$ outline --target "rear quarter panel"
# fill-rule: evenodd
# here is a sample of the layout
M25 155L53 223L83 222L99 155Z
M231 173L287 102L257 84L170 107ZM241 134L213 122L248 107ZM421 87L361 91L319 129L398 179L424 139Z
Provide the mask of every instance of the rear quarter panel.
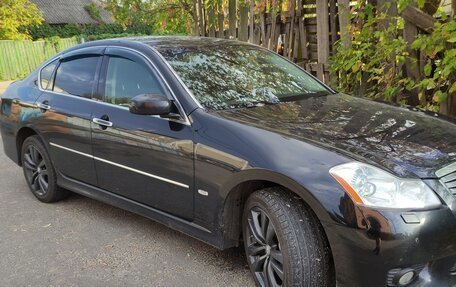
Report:
M39 109L36 107L35 102L42 92L38 89L37 82L37 70L23 80L12 83L1 97L0 112L0 129L4 147L5 154L16 163L18 164L18 153L16 141L16 137L18 132L22 127L30 125L30 120L39 113Z

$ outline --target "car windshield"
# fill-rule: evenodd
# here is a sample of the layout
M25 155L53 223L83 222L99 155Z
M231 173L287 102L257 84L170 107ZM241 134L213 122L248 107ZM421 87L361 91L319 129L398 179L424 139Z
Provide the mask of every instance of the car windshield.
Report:
M157 47L158 51L162 54L200 103L207 108L214 110L219 110L243 107L250 107L267 104L274 104L284 101L290 101L308 95L330 94L329 90L298 67L276 54L261 48L249 45L229 44L224 43L223 45L209 45L190 47L180 46L168 47Z

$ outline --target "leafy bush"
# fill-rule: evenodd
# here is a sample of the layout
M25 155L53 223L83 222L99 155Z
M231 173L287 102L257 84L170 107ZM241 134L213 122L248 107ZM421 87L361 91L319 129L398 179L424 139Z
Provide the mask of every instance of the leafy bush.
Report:
M400 36L400 29L402 25L399 18L392 19L392 24L385 29L378 29L379 23L384 20L385 15L378 14L374 13L374 8L370 3L363 7L359 7L357 14L353 14L358 19L353 19L356 24L351 26L352 41L350 47L344 47L341 42L337 43L334 55L331 62L331 71L335 74L338 81L336 84L340 90L348 93L368 96L374 98L381 98L387 100L392 100L403 91L411 88L411 84L409 80L403 76L402 70L400 68L405 62L407 56L405 40Z
M432 95L432 101L436 103L441 103L445 101L449 95L456 93L456 21L453 20L448 22L442 23L436 22L433 33L428 35L419 35L412 45L412 48L423 51L426 57L426 64L424 67L424 74L425 78L416 84L416 87L424 91L420 94L420 98L428 94Z
M83 36L84 39L88 41L92 41L105 39L118 38L128 37L139 36L144 36L144 34L125 33L121 33L123 34L101 34L93 35Z
M448 96L456 93L456 23L455 19L447 19L444 13L437 12L435 26L433 32L429 34L421 34L413 41L410 50L402 36L405 21L400 17L389 18L389 25L383 27L387 15L375 10L374 6L365 2L359 1L352 12L352 24L349 31L352 39L351 45L347 46L340 42L336 45L330 68L335 77L338 89L344 92L403 103L417 105L438 112L440 103L444 102ZM406 74L406 64L420 70L418 79ZM398 2L400 10L411 4L412 0L403 0ZM421 7L429 2L421 1L414 2ZM417 59L415 53L421 53L422 57Z
M90 3L84 6L84 8L89 14L92 18L98 22L102 22L101 15L100 17L100 12L96 4L92 2L90 2Z
M75 36L85 35L89 36L94 35L106 34L110 34L114 35L127 33L128 34L136 34L149 35L153 33L152 27L145 25L137 25L125 28L118 24L91 24L79 25L75 24L57 25L50 25L46 23L42 25L27 27L29 33L33 40L42 39L48 38L56 36L63 38L67 38Z

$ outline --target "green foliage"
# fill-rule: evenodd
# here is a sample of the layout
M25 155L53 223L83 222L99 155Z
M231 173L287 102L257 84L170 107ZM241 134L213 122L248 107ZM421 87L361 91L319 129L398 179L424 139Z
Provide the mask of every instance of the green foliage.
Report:
M384 27L386 15L376 11L374 6L364 2L353 8L357 13L352 13L353 21L349 31L352 38L351 45L347 47L340 43L336 45L330 69L337 80L338 89L344 92L403 103L411 103L416 104L418 99L422 107L438 111L440 103L446 100L449 94L456 93L456 25L455 19L448 19L442 14L436 15L437 19L433 32L429 34L420 34L408 49L407 44L402 37L403 21L401 17L390 18L388 27ZM415 80L405 73L406 62L417 69L420 78ZM402 0L397 3L402 10L413 1L409 0ZM419 1L414 4L423 8L430 3L426 1ZM422 57L417 60L416 53L421 53Z
M98 22L102 22L102 20L100 14L99 8L94 2L90 2L90 3L84 6L84 8L89 14L92 18Z
M121 34L101 34L84 36L84 39L88 41L100 40L105 39L117 38L128 37L138 36L142 36L145 34L133 33L123 33Z
M445 101L449 94L456 93L456 20L451 21L442 23L436 22L433 33L426 35L419 35L412 45L412 48L422 51L426 57L426 64L424 68L424 72L425 78L415 86L433 96L432 100L437 103Z
M44 23L43 25L37 26L28 27L27 29L30 35L33 40L50 38L56 36L63 38L67 38L75 36L79 36L83 35L88 36L94 35L109 34L113 35L122 34L149 35L153 33L152 27L145 25L141 25L131 26L124 29L121 25L117 24L91 24L79 25L75 24L57 25L51 25Z
M29 39L28 31L25 29L20 30L20 27L27 26L39 25L43 20L42 15L37 6L28 0L2 0L0 3L0 39L14 40L23 39Z
M191 31L192 23L192 0L106 0L107 7L106 9L112 13L116 23L127 29L130 27L141 25L146 25L152 28L156 33L174 33L185 34Z
M353 25L350 32L353 38L351 46L345 48L340 42L336 46L335 53L332 59L331 71L338 77L338 88L345 92L355 94L362 94L374 98L379 98L390 100L395 98L400 93L411 88L413 84L410 79L404 78L400 67L404 64L408 54L406 50L405 42L400 35L400 19L396 18L392 19L393 23L385 29L378 29L378 25L385 17L385 15L374 13L374 7L370 4L359 6L354 8L360 13L354 14L357 19L353 19L357 25Z

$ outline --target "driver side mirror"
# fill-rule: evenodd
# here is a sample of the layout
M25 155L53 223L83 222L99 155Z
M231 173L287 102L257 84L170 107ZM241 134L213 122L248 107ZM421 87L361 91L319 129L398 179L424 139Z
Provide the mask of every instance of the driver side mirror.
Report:
M166 96L159 94L142 94L132 98L129 107L129 111L134 114L143 115L155 115L166 116L171 114L173 103Z

